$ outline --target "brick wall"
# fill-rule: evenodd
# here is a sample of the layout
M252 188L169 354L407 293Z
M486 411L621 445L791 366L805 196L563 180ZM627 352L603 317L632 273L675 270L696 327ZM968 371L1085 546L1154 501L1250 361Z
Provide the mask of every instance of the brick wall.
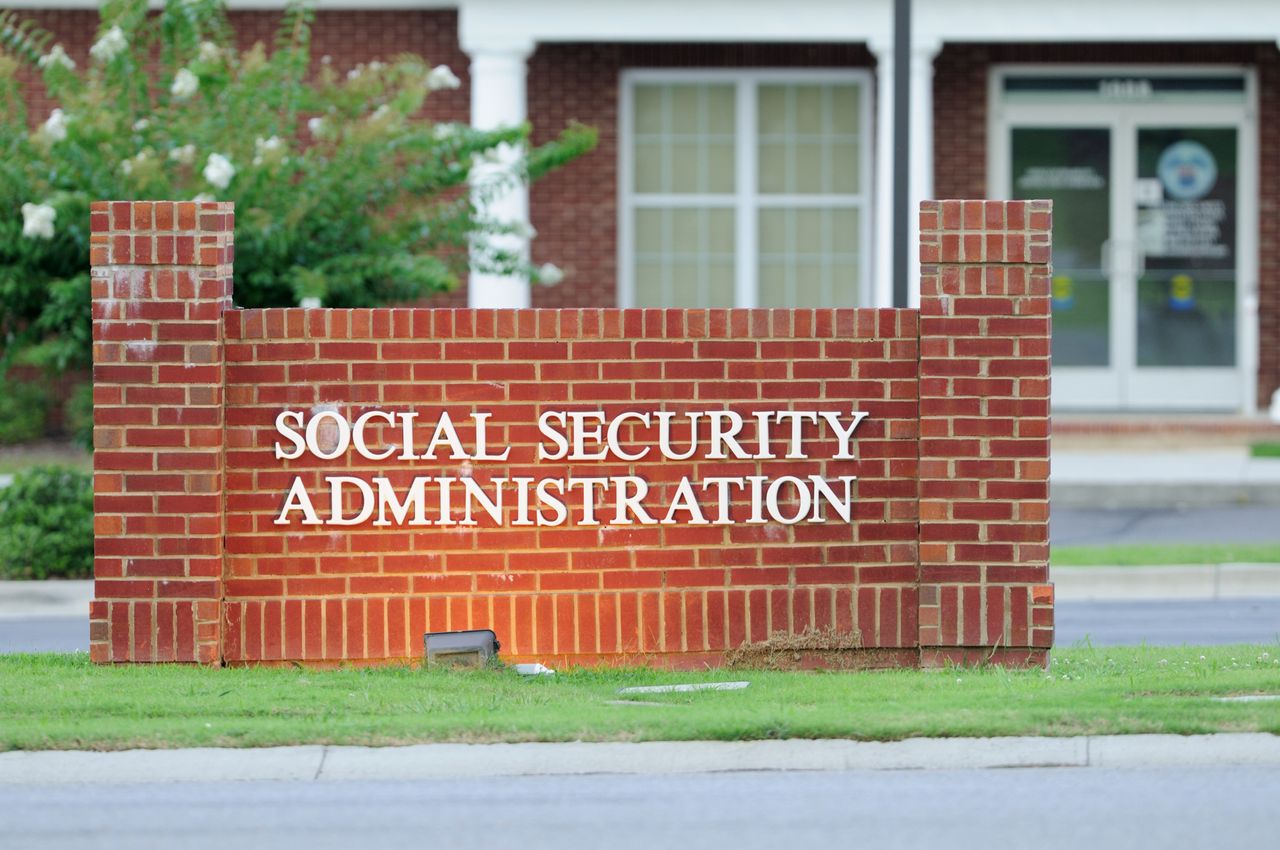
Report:
M988 78L992 64L1025 63L1122 65L1135 64L1254 66L1258 74L1258 175L1258 268L1259 362L1257 385L1259 404L1265 407L1280 384L1280 159L1275 152L1280 150L1280 51L1274 41L1257 44L1160 44L1138 43L1096 44L947 44L935 63L935 138L946 142L936 145L935 188L941 197L982 198L988 194L987 168Z
M511 656L563 663L625 653L681 654L688 665L749 639L830 626L859 634L865 647L910 647L915 640L916 317L893 311L560 310L554 311L312 310L232 311L227 319L227 661L405 657L419 653L422 632L494 626ZM336 536L332 528L273 525L291 478L301 474L314 491L334 468L358 476L386 475L403 492L415 475L468 475L487 488L493 479L535 472L541 478L642 475L666 505L682 475L859 476L857 523L747 525L746 502L735 500L733 526L560 525L535 528L496 526L486 516L477 528L378 528L368 524ZM811 460L586 462L537 462L538 418L544 411L603 410L609 418L625 411L733 409L750 421L756 411L783 409L848 411L851 407L871 413L858 435L859 461L821 460L835 453L834 440L815 443ZM275 419L282 407L307 410L329 403L350 421L370 409L418 411L417 446L428 444L438 410L463 423L474 409L491 412L490 439L513 450L506 462L393 461L374 464L352 453L336 461L277 462ZM382 425L370 448L403 444L401 429ZM643 433L629 425L623 437L640 446ZM612 502L600 501L601 517L613 517ZM743 442L756 442L755 427L747 426ZM475 432L460 430L466 445Z
M920 641L923 663L980 660L989 650L1007 646L1049 647L1052 640L1052 590L1048 586L1049 376L1045 365L1050 349L1050 213L1047 202L926 202L921 212L920 490Z
M847 664L934 664L952 658L1042 663L1053 632L1047 572L1048 211L1042 204L947 202L925 208L923 310L633 310L229 309L230 211L223 205L117 203L94 206L96 596L92 611L93 659L100 661L381 661L417 657L423 631L494 627L508 656L561 664L627 660L683 666L718 662L729 648L814 628L838 635ZM310 527L275 523L295 475L323 505L326 475L385 476L402 494L413 477L445 474L486 484L507 474L554 478L635 474L649 482L659 514L682 475L857 476L854 522L628 525L612 522L523 527L481 519L478 526ZM726 409L744 415L773 410L865 411L851 461L832 461L834 443L814 426L808 459L555 462L535 460L537 416L546 410L689 411ZM489 412L491 442L513 449L504 462L365 461L350 451L331 461L275 459L277 414L327 408L351 420L369 411L416 412L422 425L413 440L422 449L440 412L451 413L466 444L475 434L464 425L473 410ZM370 449L404 444L399 426L371 432ZM735 499L732 516L744 520L744 499Z
M91 210L94 412L95 595L90 612L91 657L96 661L219 661L220 633L223 566L223 382L223 321L230 307L233 216L231 203L98 202Z

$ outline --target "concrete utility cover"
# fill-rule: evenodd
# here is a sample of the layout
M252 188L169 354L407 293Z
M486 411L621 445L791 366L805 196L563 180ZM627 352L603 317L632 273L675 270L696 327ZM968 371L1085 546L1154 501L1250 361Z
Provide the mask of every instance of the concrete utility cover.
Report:
M749 686L750 682L746 681L666 685L656 686L643 686L623 688L618 690L619 694L683 693L685 692L737 690L744 689Z

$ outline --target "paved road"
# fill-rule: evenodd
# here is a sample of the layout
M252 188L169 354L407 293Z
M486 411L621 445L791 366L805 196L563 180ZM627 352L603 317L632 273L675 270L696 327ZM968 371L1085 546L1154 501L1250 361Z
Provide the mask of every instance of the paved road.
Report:
M1223 599L1206 601L1194 600L1078 602L1060 601L1056 604L1056 646L1067 647L1086 638L1095 646L1204 644L1273 643L1280 639L1280 599Z
M89 627L87 611L84 616L36 617L28 618L12 617L0 618L0 653L23 652L57 652L88 651L89 641Z
M1106 602L1058 601L1057 606L1057 646L1066 647L1087 638L1094 646L1152 644L1164 645L1197 644L1270 643L1280 639L1280 598L1249 599L1141 601ZM87 651L89 626L85 617L21 618L0 619L0 652L52 652Z
M1106 850L1139 847L1180 848L1273 846L1275 837L1272 813L1280 768L1232 767L1127 770L1096 768L816 773L756 773L632 777L615 775L347 783L273 782L52 786L0 789L0 843L6 850L117 847L170 848L270 847L274 850L367 847L498 848L736 848L892 846L898 848L968 847Z
M1168 508L1132 508L1098 509L1055 507L1051 509L1050 536L1053 545L1084 545L1150 543L1257 543L1280 542L1280 508L1274 505L1244 505L1240 506L1186 509Z

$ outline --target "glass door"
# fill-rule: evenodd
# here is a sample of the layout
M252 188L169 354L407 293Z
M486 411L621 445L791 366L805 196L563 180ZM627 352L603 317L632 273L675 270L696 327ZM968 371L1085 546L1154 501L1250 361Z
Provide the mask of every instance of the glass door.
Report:
M997 80L991 153L993 196L1017 199L1048 198L1054 202L1052 305L1053 404L1056 409L1103 410L1242 410L1252 401L1243 296L1256 266L1256 210L1248 191L1256 171L1242 74L1112 77L1091 73L1018 76L1008 72Z
M1138 124L1133 129L1137 171L1132 201L1138 258L1135 300L1135 366L1127 387L1130 404L1140 407L1161 406L1170 399L1192 399L1202 407L1240 406L1243 388L1239 371L1238 319L1239 289L1238 256L1239 133L1237 127Z
M1062 126L1015 126L1010 129L1011 198L1054 200L1052 303L1052 358L1055 397L1087 399L1098 407L1114 407L1122 404L1122 382L1113 335L1116 258L1115 216L1112 209L1114 180L1114 129L1110 126Z

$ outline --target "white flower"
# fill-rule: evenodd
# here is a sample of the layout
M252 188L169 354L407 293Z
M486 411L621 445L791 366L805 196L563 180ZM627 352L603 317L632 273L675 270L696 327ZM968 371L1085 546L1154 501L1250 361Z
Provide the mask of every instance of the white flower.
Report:
M56 210L49 204L40 204L24 203L21 209L24 219L22 235L27 238L50 239L55 235L54 223L56 216Z
M459 79L448 66L441 64L432 69L427 75L425 83L428 90L449 89L456 89L460 87L461 83Z
M89 51L92 57L104 63L109 63L126 50L129 41L118 25L113 27L93 44Z
M358 64L347 72L347 80L355 80L364 72L364 64Z
M386 67L384 63L380 61L375 60L368 63L367 69L372 72L379 72Z
M308 120L307 125L309 131L313 137L319 137L325 132L326 126L323 118L319 117L314 117Z
M55 44L48 53L40 57L37 61L38 66L42 69L46 68L52 65L59 65L68 70L75 70L76 64L65 51L61 44Z
M321 65L328 66L332 64L332 55L326 54L321 57Z
M54 141L60 141L66 138L67 133L65 116L62 109L55 108L50 115L42 127L42 132L47 136Z
M221 57L221 49L213 42L205 40L200 43L197 57L199 61L207 63L213 63L219 61Z
M273 157L284 149L284 142L276 136L273 136L268 139L259 138L255 139L255 155L252 162L256 166L262 165L265 160Z
M564 279L564 272L557 266L550 263L546 263L537 269L537 278L539 283L548 286L556 285Z
M438 140L446 140L454 138L459 133L459 124L451 122L443 122L435 125L432 131L433 137Z
M121 171L127 176L132 174L135 169L143 165L150 159L151 153L150 149L143 149L134 156L121 162Z
M132 127L134 131L140 132L146 130L150 125L150 121L143 117L135 122Z
M196 153L196 147L192 142L188 144L176 147L169 152L169 159L185 165L190 165L195 161Z
M388 105L382 104L370 115L370 120L375 122L380 120L389 115L391 110Z
M180 100L188 99L199 90L199 78L187 68L181 68L175 75L171 88L171 93Z
M213 202L217 200L211 193L200 193L191 199L194 202Z
M211 185L220 190L225 189L235 175L236 170L230 161L224 156L214 152L208 158L207 163L203 171L203 176Z

